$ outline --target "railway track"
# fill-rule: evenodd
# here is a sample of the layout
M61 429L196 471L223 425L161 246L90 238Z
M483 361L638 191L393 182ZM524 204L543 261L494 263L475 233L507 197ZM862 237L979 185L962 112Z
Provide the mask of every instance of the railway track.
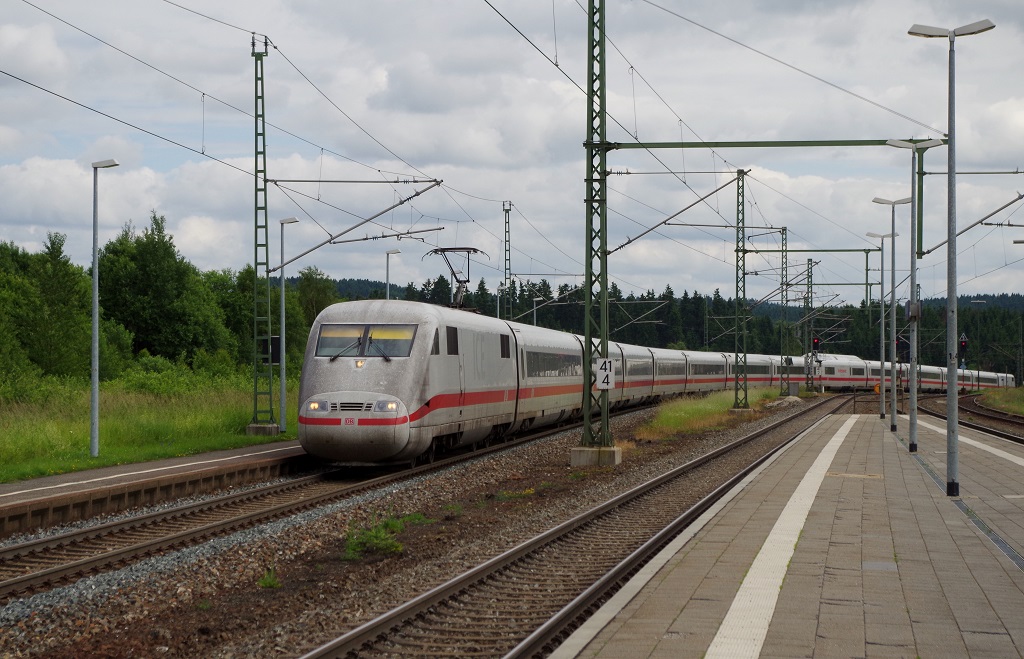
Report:
M963 395L958 398L958 420L961 426L995 435L1002 438L1024 444L1024 417L986 408L979 404L977 400L982 395L978 394ZM919 410L936 417L946 419L945 397L919 400Z
M0 550L0 602L48 589L103 570L119 567L162 551L184 547L348 496L378 484L376 480L350 481L330 481L323 474L294 480L286 484L265 487L197 503L10 546Z
M308 653L305 658L352 656L370 657L475 656L528 656L545 653L611 594L665 544L750 471L818 419L846 404L846 398L828 399L695 460L571 520L495 558Z
M549 428L475 451L456 454L424 465L371 478L342 471L318 474L193 503L0 548L0 603L53 588L84 577L125 566L161 552L192 546L248 528L319 507L490 453L501 451L563 431L570 425Z

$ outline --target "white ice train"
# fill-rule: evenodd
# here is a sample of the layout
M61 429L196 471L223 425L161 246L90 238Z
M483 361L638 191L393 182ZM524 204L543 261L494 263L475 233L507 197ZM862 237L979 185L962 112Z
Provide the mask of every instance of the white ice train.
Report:
M871 390L879 383L879 361L864 360L850 355L819 354L815 371L815 384L832 391ZM959 391L977 391L992 388L1016 387L1014 375L1010 374L958 368L957 378ZM938 393L947 391L947 372L944 367L921 365L918 370L918 390L927 393ZM905 390L909 385L909 365L904 363L896 363L895 368L897 381L896 386ZM892 362L884 362L884 380L888 389L891 385Z
M298 439L306 451L317 458L344 464L378 464L411 462L432 458L435 452L473 443L485 444L530 427L549 425L581 417L583 394L583 337L424 303L390 300L366 300L332 305L319 314L310 331L300 382ZM687 393L728 389L734 385L733 354L649 348L610 342L609 355L615 364L616 384L609 394L612 408L632 406ZM870 389L877 380L877 362L866 362L855 357L823 356L816 383L828 389ZM782 365L780 357L748 354L747 377L749 386L778 386ZM988 386L989 375L995 378L993 386L1013 386L1011 375L964 372L967 387ZM794 381L805 377L802 356L789 367ZM923 379L927 386L941 384L941 373L936 369Z

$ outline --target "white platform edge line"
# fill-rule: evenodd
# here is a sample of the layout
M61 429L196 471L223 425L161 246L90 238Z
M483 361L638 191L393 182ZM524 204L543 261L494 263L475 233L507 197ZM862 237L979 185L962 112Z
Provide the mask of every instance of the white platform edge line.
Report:
M660 570L734 498L740 494L752 481L787 451L831 417L831 415L820 419L782 450L777 452L751 473L704 513L689 527L664 548L640 570L611 598L593 615L586 621L550 655L548 659L571 659L578 656L609 623L620 613Z
M774 612L785 575L810 508L837 452L860 415L852 415L829 441L807 472L794 492L748 571L716 635L704 656L708 659L737 659L743 657L758 658Z
M973 439L964 436L962 428L958 433L958 441L978 449L982 450L1020 466L1024 466L1024 458L1016 456L997 448L992 447ZM918 420L918 424L943 435L947 432L946 428L938 427L922 421Z

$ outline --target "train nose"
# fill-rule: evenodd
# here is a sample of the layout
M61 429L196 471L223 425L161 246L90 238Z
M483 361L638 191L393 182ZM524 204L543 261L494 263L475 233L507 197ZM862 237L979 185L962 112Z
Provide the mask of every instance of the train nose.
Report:
M395 397L369 392L347 391L321 394L302 402L299 417L299 441L308 452L322 458L349 463L374 463L387 461L399 455L407 446L409 439L409 419L406 405Z

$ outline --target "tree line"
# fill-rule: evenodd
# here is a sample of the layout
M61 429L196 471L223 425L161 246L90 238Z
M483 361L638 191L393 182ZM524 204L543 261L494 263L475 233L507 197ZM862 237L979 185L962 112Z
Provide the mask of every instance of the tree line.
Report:
M250 264L239 270L200 271L179 253L166 229L166 219L152 212L149 225L140 231L129 223L99 251L100 339L100 378L115 379L127 370L165 361L216 373L252 367L253 292L259 277ZM32 254L12 243L0 242L0 400L21 400L38 377L89 378L91 363L91 269L73 264L64 252L66 235L51 232L41 252ZM736 345L734 300L723 297L717 289L709 294L685 291L678 297L669 285L661 293L624 294L614 283L609 286L609 338L614 341L665 348L733 352ZM803 310L762 303L749 311L746 342L748 353L801 355L808 348L811 334L820 338L824 351L878 359L879 350L878 306L832 307L814 311L812 322L802 319ZM492 291L482 278L474 290L465 294L463 306L483 314L580 334L584 334L584 290L566 284L553 288L547 280L513 282L509 290ZM1024 331L1024 297L1018 294L961 300L958 327L968 338L967 366L984 370L1015 373L1020 381L1022 335ZM285 297L287 362L292 376L298 373L309 329L320 310L343 299L385 298L384 283L367 280L333 280L313 265L286 280ZM945 365L945 304L927 301L920 326L920 363ZM452 284L446 274L417 285L393 286L391 297L447 305L452 301ZM897 316L898 333L906 337L906 322L901 308ZM279 303L271 304L272 326L278 327ZM906 360L905 340L899 351Z

